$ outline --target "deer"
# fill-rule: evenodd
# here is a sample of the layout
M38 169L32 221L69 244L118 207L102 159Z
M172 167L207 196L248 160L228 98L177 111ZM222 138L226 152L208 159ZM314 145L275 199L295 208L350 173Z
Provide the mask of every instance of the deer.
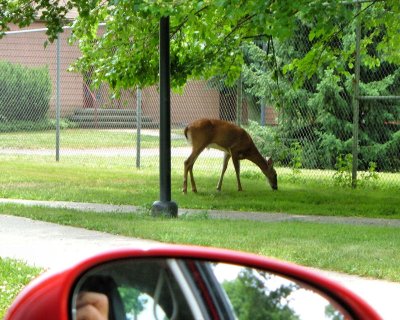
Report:
M187 194L187 180L188 172L190 175L191 186L193 192L197 192L196 184L193 175L193 166L198 157L205 148L215 148L223 151L224 155L222 171L217 186L217 190L221 191L223 178L230 158L232 159L236 175L238 191L242 191L242 187L240 179L240 161L246 159L252 162L258 166L266 177L272 189L278 190L277 174L273 166L273 161L271 158L267 159L263 157L255 145L250 135L242 128L230 122L224 120L216 119L202 118L194 121L185 127L184 134L187 140L192 146L192 151L190 155L184 162L184 168L183 193Z

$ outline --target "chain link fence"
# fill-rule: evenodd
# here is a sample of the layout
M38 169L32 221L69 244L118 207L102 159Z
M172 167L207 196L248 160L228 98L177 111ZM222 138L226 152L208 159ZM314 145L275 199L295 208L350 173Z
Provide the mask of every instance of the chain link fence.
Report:
M80 55L78 48L67 44L70 30L66 29L57 42L44 47L46 37L44 29L33 29L28 31L8 32L0 42L0 155L22 154L51 157L55 161L102 162L109 165L122 160L138 167L158 167L159 94L156 87L126 90L116 99L105 84L96 89L91 88L90 73L83 75L66 70ZM183 161L189 156L191 149L184 139L183 128L193 120L204 117L224 119L237 123L249 131L262 154L273 157L280 179L298 179L303 183L305 179L346 181L353 167L354 103L353 75L340 76L332 69L325 69L299 87L295 87L290 74L275 73L291 59L303 55L310 46L307 27L299 24L299 31L293 39L281 44L270 40L246 46L246 64L241 78L235 86L228 88L220 77L206 81L190 81L181 93L173 93L171 97L171 118L172 174L183 174ZM400 185L400 100L394 98L400 95L400 71L399 66L382 61L373 67L361 63L359 109L357 163L360 179L378 178L383 181ZM203 151L194 168L219 175L222 165L223 152L211 149ZM260 170L245 160L242 164L242 175L252 176ZM374 99L360 97L374 95ZM349 37L354 37L354 32L349 32ZM338 48L345 44L337 42Z

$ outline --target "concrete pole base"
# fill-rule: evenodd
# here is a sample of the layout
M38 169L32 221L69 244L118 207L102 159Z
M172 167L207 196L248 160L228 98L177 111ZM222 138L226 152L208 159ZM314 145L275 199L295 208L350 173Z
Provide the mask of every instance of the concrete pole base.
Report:
M152 206L152 216L156 217L161 216L176 218L178 215L178 207L176 203L172 201L155 201Z

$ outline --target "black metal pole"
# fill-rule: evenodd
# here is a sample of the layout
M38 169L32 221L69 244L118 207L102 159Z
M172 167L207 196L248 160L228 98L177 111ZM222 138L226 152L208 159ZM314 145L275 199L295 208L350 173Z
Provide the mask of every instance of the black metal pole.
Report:
M176 217L178 211L177 204L171 201L171 160L170 109L170 50L169 27L169 17L164 17L160 19L160 31L159 35L160 47L159 69L160 77L160 163L160 200L153 203L152 210L153 216L164 215L172 217Z
M160 201L171 201L170 172L170 167L171 163L170 150L171 145L170 142L170 59L169 52L170 54L169 41L169 17L163 17L160 21L160 79L160 188Z

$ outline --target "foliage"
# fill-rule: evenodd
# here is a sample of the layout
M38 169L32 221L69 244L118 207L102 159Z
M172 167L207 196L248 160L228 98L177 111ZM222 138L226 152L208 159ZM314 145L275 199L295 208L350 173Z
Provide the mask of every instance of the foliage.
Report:
M80 17L74 25L74 35L79 41L83 56L77 64L78 69L93 68L94 79L106 80L116 89L131 87L137 84L143 86L158 83L158 23L161 17L171 16L171 78L173 87L184 85L188 78L204 77L208 78L213 75L224 75L228 83L232 83L239 77L243 60L241 44L266 34L280 38L287 38L293 31L293 26L296 16L302 7L300 3L285 5L260 1L220 1L185 1L157 2L137 1L134 6L128 1L118 1L112 6L88 5L82 6L82 1L77 5L80 10ZM107 30L103 35L97 31L99 21L105 21Z
M302 168L302 157L303 159L302 152L302 148L300 143L298 142L293 142L291 145L290 152L291 150L292 157L290 161L290 167L292 168L292 172L293 176L295 176L301 173L300 169Z
M343 156L344 155L340 154L337 159L336 168L338 170L334 173L333 177L335 181L338 185L343 186L351 187L352 183L352 173L353 163L352 165L353 159L352 154L346 154L343 158Z
M142 296L140 291L138 289L130 287L119 287L118 290L121 296L126 312L132 315L133 319L137 319L137 317L145 308L145 306L148 301L147 297Z
M297 141L292 142L289 147L284 145L279 137L277 130L273 127L263 126L259 125L257 122L249 120L248 124L245 128L250 134L260 153L273 159L275 163L282 165L288 165L292 170L292 178L294 178L302 172L300 170L303 166L303 146Z
M317 72L319 65L324 64L334 69L338 56L344 56L347 64L353 62L354 58L349 50L340 50L332 45L332 39L340 38L342 29L353 22L358 13L351 10L351 6L336 1L304 0L282 2L253 0L183 1L122 0L104 1L67 0L62 2L19 0L8 1L2 0L0 4L0 35L9 28L10 23L26 26L33 22L37 13L40 20L47 22L49 39L54 41L64 22L66 14L74 7L80 15L74 23L73 41L78 39L83 55L76 67L82 70L90 71L96 83L106 81L116 88L129 88L139 85L143 87L157 82L158 72L158 24L162 17L170 16L171 62L172 81L174 86L182 86L188 78L199 76L209 78L213 75L225 75L228 82L232 83L239 77L244 60L242 45L251 42L255 39L272 39L282 41L298 33L298 21L310 27L306 36L311 43L305 56L300 56L288 62L286 70L295 71L299 78L306 78ZM397 0L386 0L385 2L377 1L364 5L362 9L373 8L374 17L367 22L371 26L376 23L383 26L385 32L381 34L371 34L368 38L378 42L377 49L380 55L387 56L389 61L393 63L398 61L399 43L399 4ZM107 27L101 31L98 26L103 21ZM363 48L368 48L365 40Z
M357 22L361 21L363 32L363 37L361 43L361 51L364 63L371 68L379 66L379 61L383 58L386 62L400 65L400 59L399 53L400 43L393 43L399 36L399 24L400 5L397 0L373 1L362 4L325 3L326 7L335 6L339 13L331 12L332 16L311 22L301 17L301 24L307 27L306 35L308 44L301 45L304 55L298 56L285 66L284 71L289 72L296 70L297 83L302 83L320 72L320 68L336 70L341 75L346 76L354 66L355 53L354 32L349 39L347 29L353 29ZM375 49L372 54L370 48L371 44L376 44ZM325 26L319 24L329 21Z
M328 63L316 63L311 67L316 69L312 76L299 80L297 73L292 71L288 66L308 56L314 45L309 36L314 27L299 20L297 24L297 33L286 41L278 41L256 42L245 46L245 63L243 75L244 85L247 92L266 104L274 106L279 113L278 134L287 150L293 142L299 142L303 150L303 167L308 168L333 168L338 154L352 152L353 118L352 104L354 63L351 59L354 55L354 28L351 24L343 27L329 45L340 56ZM398 121L400 114L400 103L377 100L360 102L359 133L360 154L359 165L360 170L367 170L370 162L376 162L377 171L390 171L395 172L399 170L399 157L400 143L398 137ZM382 96L399 95L400 72L399 65L393 64L395 60L379 52L379 40L375 37L369 41L371 33L378 32L382 38L387 36L382 25L370 23L370 17L363 19L363 42L365 47L363 52L361 74L361 95L372 96ZM364 11L378 16L386 13L382 7L378 11L378 7ZM374 64L370 61L380 61ZM384 23L378 19L379 23Z
M353 158L352 154L346 154L344 157L341 153L337 159L335 166L337 170L334 174L333 178L336 184L343 187L352 187L352 176L353 162ZM368 170L360 173L357 183L360 186L373 185L373 182L379 179L379 177L376 171L376 162L370 162L369 165Z
M256 121L249 120L248 124L244 128L251 136L260 153L266 156L272 157L275 161L279 161L282 152L281 148L281 144L277 135L275 128L271 127L263 126L259 125Z
M363 32L361 44L362 60L362 94L398 94L399 72L387 72L388 68L400 65L400 5L398 0L374 1L361 4L345 3L338 1L302 0L281 2L256 0L180 1L125 0L103 1L68 0L61 2L20 0L0 2L0 36L12 22L24 27L34 20L36 12L49 28L49 39L53 41L64 23L66 13L74 7L80 15L73 23L72 43L77 41L83 54L74 67L93 79L93 86L106 81L116 90L138 86L144 87L158 82L159 63L158 51L159 23L161 18L170 17L171 71L173 87L182 87L189 78L223 77L227 83L233 84L243 71L247 91L260 100L275 106L280 112L280 124L283 143L288 149L294 140L302 144L305 168L333 168L337 154L350 152L351 122L350 104L352 89L352 74L354 70L354 26L360 20ZM396 151L400 149L398 134L399 104L363 102L360 111L360 169L366 169L371 160L376 162L378 171L398 171L400 164ZM367 71L372 72L374 78L366 79ZM380 134L377 129L378 125L385 132ZM259 44L259 49L253 46L254 41Z
M363 185L368 184L372 184L379 179L379 177L376 171L376 166L378 165L374 162L370 162L369 165L369 167L367 171L361 173L361 177L359 183L359 184Z
M0 86L1 90L0 101L0 124L15 121L39 121L45 119L50 105L51 83L49 72L47 67L31 68L0 61Z
M344 317L340 310L336 309L332 304L330 304L325 307L325 315L327 319L336 320L343 320L344 318Z
M294 320L299 318L288 305L288 297L296 287L294 284L284 285L284 284L273 290L268 288L268 282L271 281L272 276L252 269L245 269L239 272L238 277L234 280L223 282L223 286L233 306L236 316L240 319L246 320L257 319L281 319Z

